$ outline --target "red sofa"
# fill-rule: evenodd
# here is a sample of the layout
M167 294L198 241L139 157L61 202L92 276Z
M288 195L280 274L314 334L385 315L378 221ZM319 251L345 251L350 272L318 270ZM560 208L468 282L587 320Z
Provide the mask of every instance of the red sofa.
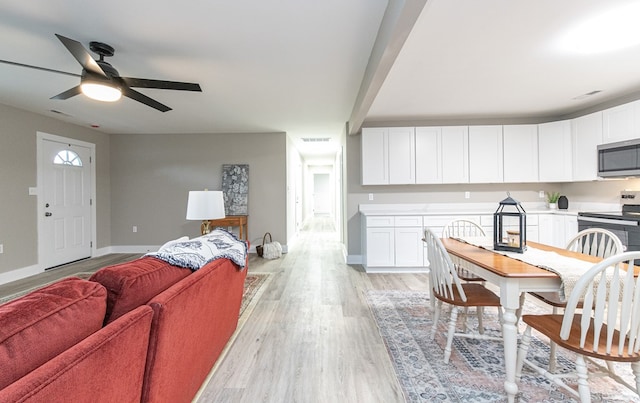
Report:
M239 267L227 259L214 260L195 272L169 264L153 257L144 257L134 261L104 268L95 273L88 281L75 278L63 280L0 306L0 402L191 402L236 328L247 270Z

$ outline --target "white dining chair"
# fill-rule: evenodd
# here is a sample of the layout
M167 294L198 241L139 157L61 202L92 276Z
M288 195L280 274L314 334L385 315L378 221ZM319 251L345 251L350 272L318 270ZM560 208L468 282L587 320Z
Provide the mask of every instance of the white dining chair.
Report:
M442 236L444 238L455 237L486 237L486 234L480 225L473 221L465 219L455 219L446 224L443 229ZM482 282L483 286L485 283L485 279L476 275L463 266L456 264L455 266L458 277L463 281L468 282ZM484 329L483 322L483 316L481 312L478 312L479 333L483 333ZM466 307L463 312L463 318L466 327L466 321L468 310Z
M442 236L443 238L454 237L486 237L486 234L480 225L473 221L462 219L456 219L447 223L443 229ZM479 281L484 282L485 280L481 277L477 276L469 271L465 267L456 266L459 278L464 281Z
M430 263L430 285L433 297L437 299L434 312L434 320L431 331L431 338L434 338L437 329L443 302L452 305L448 327L447 341L444 353L444 362L448 363L452 352L451 348L453 337L463 337L487 340L502 340L502 337L492 336L473 331L465 325L464 333L456 332L456 326L459 307L475 307L481 316L483 312L483 307L491 306L498 307L500 315L500 323L502 323L501 307L499 297L479 283L461 283L450 257L439 238L431 229L426 229L425 236Z
M581 231L568 242L566 249L572 251L598 257L604 258L624 252L624 248L620 239L613 233L605 229L593 228ZM553 310L553 314L557 314L559 309L565 308L566 304L566 300L559 291L551 292L534 292L528 293L541 301L551 306ZM549 371L554 372L556 368L556 345L552 342L550 346Z
M640 259L640 252L636 251L613 255L596 264L577 281L566 303L564 314L530 315L523 315L522 319L527 327L522 337L516 364L516 379L520 379L525 364L554 383L564 388L584 402L590 402L589 375L587 361L598 368L598 373L590 375L606 375L637 393L640 389L640 287L634 273L634 259ZM531 341L532 329L537 331L559 346L577 354L575 368L566 372L552 373L541 367L538 363L526 358ZM635 385L631 385L611 370L611 365L603 366L591 360L595 358L609 363L616 362L630 362L635 378ZM577 390L566 384L563 379L577 377Z

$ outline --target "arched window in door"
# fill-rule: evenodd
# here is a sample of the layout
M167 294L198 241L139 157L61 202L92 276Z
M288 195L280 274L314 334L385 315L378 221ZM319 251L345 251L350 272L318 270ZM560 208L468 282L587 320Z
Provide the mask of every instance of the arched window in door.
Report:
M61 150L55 157L53 161L54 164L63 165L79 166L77 167L83 166L82 161L78 154L73 151L69 150Z

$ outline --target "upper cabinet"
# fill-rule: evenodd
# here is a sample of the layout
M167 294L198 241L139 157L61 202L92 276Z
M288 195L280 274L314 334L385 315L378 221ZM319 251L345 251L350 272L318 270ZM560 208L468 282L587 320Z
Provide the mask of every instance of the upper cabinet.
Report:
M427 184L442 183L442 148L441 144L442 138L442 127L416 127L415 132L416 166L416 183L421 184Z
M504 182L538 182L538 126L534 124L530 125L507 125L503 126Z
M571 123L570 119L562 121L551 122L538 125L538 158L539 182L567 182L572 180L572 156Z
M415 136L413 127L400 128L366 128L362 130L362 185L401 184L415 184Z
M493 126L469 126L469 175L470 183L496 183L503 182L503 126L497 125Z
M389 128L388 134L389 138L388 142L389 146L389 184L415 184L415 136L413 127L404 128Z
M635 101L630 103L625 104L615 107L603 111L603 143L609 143L633 139L640 138L640 101Z
M603 112L598 112L576 118L571 121L571 129L573 149L572 161L573 181L588 181L597 180L597 145L602 144L603 134Z
M368 128L362 130L362 134L361 139L362 143L361 147L362 169L362 185L376 185L389 184L388 165L388 129L384 128Z
M417 127L415 132L416 148L416 183L421 184L444 183L469 183L468 148L468 126L448 126L446 127Z
M362 128L362 185L448 184L479 183L516 183L590 181L598 180L597 171L597 145L640 138L640 100L573 119L540 124L510 125L367 128Z

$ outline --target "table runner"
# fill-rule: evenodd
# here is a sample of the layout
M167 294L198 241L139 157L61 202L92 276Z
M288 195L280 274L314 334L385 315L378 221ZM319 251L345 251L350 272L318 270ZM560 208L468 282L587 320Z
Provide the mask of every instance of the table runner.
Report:
M491 238L481 237L455 237L454 239L500 254L555 273L560 277L561 281L560 296L563 301L569 296L574 287L577 280L587 271L594 266L594 263L574 258L561 255L555 252L538 249L528 246L525 252L521 253L502 251L497 251L493 249L493 242Z

